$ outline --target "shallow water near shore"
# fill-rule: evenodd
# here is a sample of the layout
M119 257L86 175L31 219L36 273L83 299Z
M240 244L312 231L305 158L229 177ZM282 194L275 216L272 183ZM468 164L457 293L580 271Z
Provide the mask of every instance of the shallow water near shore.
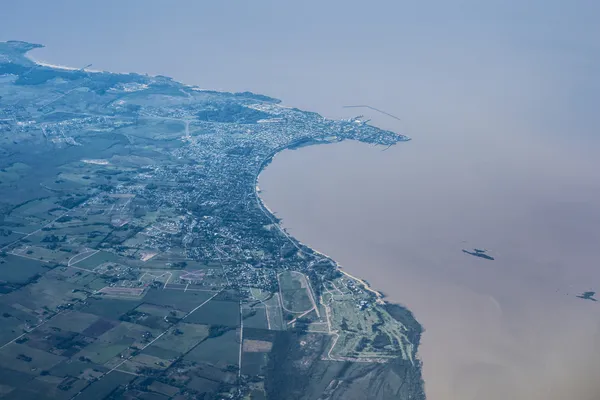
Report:
M596 356L600 347L600 304L580 299L575 296L600 284L596 247L600 240L600 185L593 179L595 172L589 168L591 160L573 160L567 150L560 154L550 147L540 146L534 157L509 145L509 141L498 142L495 153L486 155L469 146L453 144L449 137L436 143L425 138L383 149L353 142L283 151L260 176L261 198L283 221L283 225L294 237L337 260L347 271L370 282L373 288L385 292L389 301L406 305L426 329L419 349L428 400L504 399L595 399L600 390L596 377L600 363ZM494 261L465 254L461 249L487 249ZM502 159L498 152L510 149Z

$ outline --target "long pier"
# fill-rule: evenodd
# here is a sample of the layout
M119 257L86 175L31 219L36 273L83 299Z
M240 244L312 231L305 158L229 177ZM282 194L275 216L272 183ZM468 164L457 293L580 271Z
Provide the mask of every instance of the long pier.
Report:
M401 121L402 120L398 117L385 111L379 109L368 105L346 105L348 106L343 106L343 108L367 108L375 111L388 116L395 119L399 121Z

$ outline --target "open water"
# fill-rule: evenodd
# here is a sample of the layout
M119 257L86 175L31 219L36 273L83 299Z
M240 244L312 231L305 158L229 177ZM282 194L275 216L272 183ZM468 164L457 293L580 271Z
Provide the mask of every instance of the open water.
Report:
M412 142L402 143L382 152L382 148L353 142L283 151L259 178L263 201L282 219L284 227L299 240L331 256L351 273L369 281L374 288L383 291L390 301L405 304L425 327L420 349L427 396L431 400L510 399L597 399L600 389L597 378L600 365L600 303L574 297L582 291L600 289L598 249L600 242L600 183L594 158L586 158L584 152L554 143L533 143L514 134L481 138L477 133L441 134L424 130ZM487 249L494 261L471 256L460 250Z

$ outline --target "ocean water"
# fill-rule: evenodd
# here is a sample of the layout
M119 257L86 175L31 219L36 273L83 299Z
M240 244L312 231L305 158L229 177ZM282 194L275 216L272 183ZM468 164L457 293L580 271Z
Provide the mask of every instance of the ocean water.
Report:
M259 178L263 201L283 220L284 227L299 240L334 258L350 273L368 280L373 287L386 293L388 300L406 305L425 328L419 353L422 363L427 397L432 400L509 399L597 399L600 387L596 378L600 362L600 303L574 297L586 290L600 290L598 247L600 240L600 187L598 162L584 152L556 142L534 142L531 135L523 139L518 133L481 137L479 131L442 134L425 125L415 140L386 149L353 142L282 151ZM495 261L472 257L461 250L486 249Z

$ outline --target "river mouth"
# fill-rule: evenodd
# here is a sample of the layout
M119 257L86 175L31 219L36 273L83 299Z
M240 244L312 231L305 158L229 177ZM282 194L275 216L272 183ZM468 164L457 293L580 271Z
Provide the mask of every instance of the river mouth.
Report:
M600 282L600 273L589 267L594 259L594 242L600 235L590 224L597 216L596 209L585 202L589 194L580 186L576 208L564 206L575 202L574 196L556 188L574 183L548 179L545 174L514 178L510 167L502 177L496 169L473 171L470 160L431 166L431 153L426 158L423 148L403 142L382 153L380 148L354 142L344 142L333 145L308 147L293 151L284 150L259 176L262 201L281 218L283 227L298 240L330 256L352 274L368 281L374 289L386 293L386 300L407 306L425 329L418 355L422 359L426 393L429 399L565 399L577 392L581 399L597 394L593 373L600 365L590 354L590 349L600 349L599 306L574 296L577 288L586 289L593 280ZM474 257L461 250L486 247L495 260ZM527 180L536 180L537 185L527 190Z

